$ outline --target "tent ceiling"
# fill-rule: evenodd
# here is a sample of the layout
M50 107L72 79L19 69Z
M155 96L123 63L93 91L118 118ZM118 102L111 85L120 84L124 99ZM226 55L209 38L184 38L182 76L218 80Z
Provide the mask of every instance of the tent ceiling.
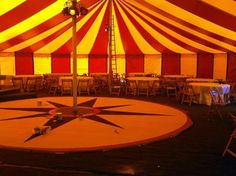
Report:
M217 53L232 52L236 51L236 22L236 2L232 0L217 1L213 0L177 0L146 0L142 1L132 0L113 0L112 12L114 17L116 45L116 54L154 54L174 52L181 53L189 53L204 52ZM0 52L22 52L45 53L69 53L72 51L71 46L71 19L61 13L66 0L49 0L45 1L37 0L17 0L13 1L0 1ZM78 54L107 54L108 33L104 30L108 22L109 12L109 0L83 0L82 3L89 9L89 13L83 17L78 17L77 24L77 38L78 42L77 49Z

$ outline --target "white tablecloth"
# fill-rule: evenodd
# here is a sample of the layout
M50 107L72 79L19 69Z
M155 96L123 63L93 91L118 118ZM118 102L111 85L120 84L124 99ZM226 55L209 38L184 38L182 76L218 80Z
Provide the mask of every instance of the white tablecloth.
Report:
M151 88L153 81L157 81L155 80L159 81L159 78L155 77L138 77L134 76L136 77L128 77L127 80L135 80L138 86L138 82L141 81L149 81L149 85Z
M195 82L208 83L218 83L219 81L214 79L202 78L189 78L185 80L188 82Z
M224 100L224 95L228 93L229 93L230 89L230 85L228 84L211 83L203 83L197 82L193 82L188 84L192 85L193 89L195 93L200 95L199 99L197 103L202 104L211 105L211 97L209 93L209 91L212 87L216 87L217 88L219 92L221 97L222 97L222 100Z

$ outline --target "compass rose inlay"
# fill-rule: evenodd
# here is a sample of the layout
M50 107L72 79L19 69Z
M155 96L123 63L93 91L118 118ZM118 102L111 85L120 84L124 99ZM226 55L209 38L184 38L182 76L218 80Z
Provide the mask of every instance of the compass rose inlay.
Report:
M149 122L149 118L154 119L161 118L165 118L169 119L176 115L171 112L161 110L160 112L153 110L145 111L145 109L136 109L132 110L132 107L137 106L137 103L142 103L146 106L147 102L117 98L111 98L83 97L81 102L78 103L78 111L74 112L72 107L68 105L68 101L71 97L56 97L52 98L32 99L28 101L30 106L30 101L39 102L43 105L38 105L35 107L27 107L26 105L22 107L18 106L13 107L0 105L0 114L1 110L6 111L16 111L31 112L34 114L28 115L23 115L15 117L8 117L1 113L0 124L5 123L11 124L11 122L16 122L20 124L20 121L31 119L32 120L45 118L45 122L38 126L46 127L50 127L51 130L45 135L42 133L32 133L25 137L23 143L27 144L28 142L33 141L43 140L45 137L50 135L57 131L64 128L64 126L70 125L74 122L78 123L78 118L81 122L85 120L91 121L92 125L96 125L95 123L99 124L99 129L102 125L104 129L112 129L116 133L122 133L130 130L124 122L127 121L128 124L131 118L134 125L135 122L134 116L137 122L145 116ZM61 115L60 120L57 119L58 112ZM79 131L83 128L73 129L74 130ZM28 100L21 100L16 102L23 102ZM95 132L100 134L100 131ZM153 103L148 103L151 104L153 107ZM69 138L71 136L66 136ZM128 143L133 143L129 141ZM92 130L90 129L88 132ZM0 142L1 145L1 139Z

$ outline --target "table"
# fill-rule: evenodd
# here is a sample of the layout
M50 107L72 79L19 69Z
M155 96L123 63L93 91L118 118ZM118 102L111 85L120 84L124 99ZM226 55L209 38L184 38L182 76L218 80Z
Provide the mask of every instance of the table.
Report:
M208 83L217 83L220 81L215 79L201 78L189 78L185 80L187 81L185 82L200 82L205 83L203 82Z
M22 85L21 89L22 87L25 91L30 83L31 86L34 86L34 89L36 89L36 79L41 79L42 81L43 77L42 75L37 75L37 74L35 75L19 75L13 76L12 80L13 79L22 79ZM28 80L29 80L33 81L29 83Z
M186 79L192 76L184 75L163 75L164 78L177 79Z
M77 80L89 80L90 84L94 83L93 82L93 77L87 76L77 76ZM62 80L65 79L69 79L73 80L73 76L63 76L59 77L59 82L58 83L60 87L62 84Z
M138 82L141 81L149 81L149 87L151 87L153 82L154 81L159 81L160 79L156 77L138 77L134 76L136 77L127 77L127 79L128 81L133 80L135 80L138 86Z
M212 102L211 97L209 93L209 90L213 87L217 88L219 92L222 99L223 101L224 99L224 95L230 92L230 85L228 84L211 83L204 83L196 82L192 82L188 84L191 85L193 89L194 93L199 94L199 98L197 103L202 104L211 105Z
M155 74L152 73L148 73L136 72L137 73L134 72L132 73L128 73L128 77L145 77L145 76L150 77Z

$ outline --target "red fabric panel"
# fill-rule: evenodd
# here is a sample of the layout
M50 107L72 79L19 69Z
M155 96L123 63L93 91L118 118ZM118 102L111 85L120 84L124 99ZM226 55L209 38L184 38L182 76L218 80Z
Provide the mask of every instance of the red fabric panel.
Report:
M98 32L96 39L92 48L90 52L90 54L95 55L93 54L106 55L108 53L107 48L108 50L107 44L108 46L108 38L109 32L106 32L105 30L108 24L109 18L109 3L106 9L105 13L103 17L103 19ZM111 4L111 1L110 2Z
M25 19L30 17L48 6L56 1L57 0L43 0L45 1L39 0L28 0L8 12L0 16L0 32L13 26L20 22L25 20ZM2 7L0 8L5 8L3 7Z
M89 73L107 73L107 55L94 55L90 54L89 57Z
M236 24L232 22L235 21L236 21L236 17L235 16L223 11L208 4L202 1L198 0L166 0L169 1L171 3L192 13L207 20L219 25L220 26L227 28L231 30L236 31Z
M230 52L229 54L228 52L227 59L227 80L231 80L235 82L236 82L236 53L234 53Z
M198 53L197 58L197 77L200 78L213 78L213 73L214 59L214 55L209 53Z
M70 67L70 55L68 54L51 54L52 71L50 72L55 73L69 73L71 72Z
M176 75L180 74L180 54L174 53L163 53L162 56L162 75Z
M144 55L126 55L126 71L127 75L128 73L137 72L144 72Z
M15 53L15 63L16 75L30 75L34 74L34 68L33 57L33 53Z

